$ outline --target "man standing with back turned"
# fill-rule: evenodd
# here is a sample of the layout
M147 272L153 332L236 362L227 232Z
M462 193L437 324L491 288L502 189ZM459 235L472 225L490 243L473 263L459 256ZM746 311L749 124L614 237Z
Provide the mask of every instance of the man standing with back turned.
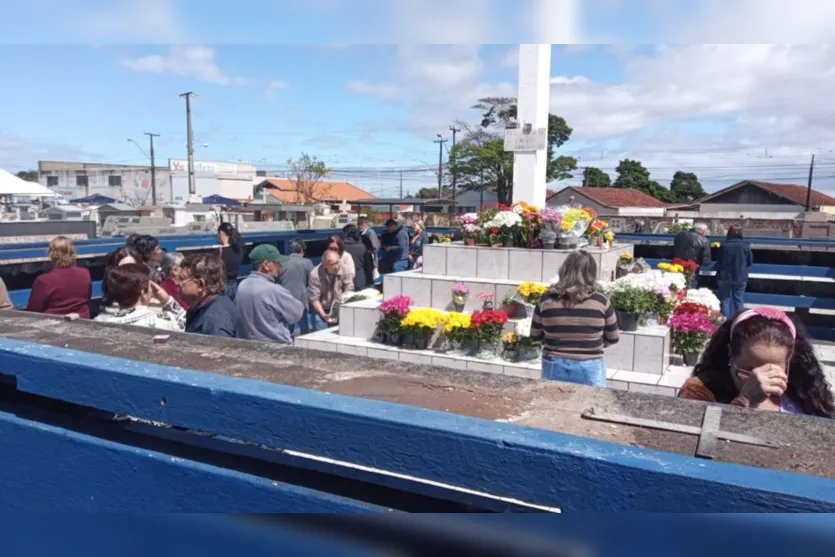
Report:
M296 299L290 291L274 282L280 272L282 263L288 258L281 255L276 247L268 244L262 244L253 249L249 255L253 270L238 287L235 303L238 309L238 317L237 328L238 338L288 344L293 342L293 332L295 325L303 315L305 309L302 303Z
M391 267L393 272L402 272L408 270L409 264L410 239L408 231L394 219L390 219L385 223L389 234L389 242L383 248L386 252L383 258Z
M708 230L707 224L701 223L697 223L688 231L683 231L677 234L674 240L673 259L691 260L701 267L711 264L711 256L710 245L706 237ZM698 270L693 276L690 288L698 288Z

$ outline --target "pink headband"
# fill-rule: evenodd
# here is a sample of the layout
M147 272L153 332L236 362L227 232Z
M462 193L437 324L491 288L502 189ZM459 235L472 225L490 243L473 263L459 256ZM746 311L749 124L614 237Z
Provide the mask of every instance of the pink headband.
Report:
M764 307L747 310L738 315L732 324L730 334L732 338L735 329L740 323L757 316L763 317L770 320L778 321L786 325L790 331L793 339L795 339L797 333L795 325L787 315L782 311L776 309Z

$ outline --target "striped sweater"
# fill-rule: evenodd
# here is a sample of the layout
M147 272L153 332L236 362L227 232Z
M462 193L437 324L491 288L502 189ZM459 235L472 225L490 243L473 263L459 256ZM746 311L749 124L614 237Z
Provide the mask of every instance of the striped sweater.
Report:
M576 306L568 307L552 292L548 292L535 308L531 327L531 338L543 341L543 353L547 356L575 360L585 360L602 358L604 354L604 347L618 342L618 327L615 313L608 299L599 292Z

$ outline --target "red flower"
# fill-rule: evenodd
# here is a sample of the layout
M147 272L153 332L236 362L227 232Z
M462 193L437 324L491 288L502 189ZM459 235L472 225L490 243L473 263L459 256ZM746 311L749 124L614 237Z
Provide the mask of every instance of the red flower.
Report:
M491 230L491 234L493 235L497 235L498 233L498 227L492 227Z
M673 259L672 264L675 265L681 265L684 269L685 273L691 273L696 271L700 267L697 263L691 260Z
M503 325L507 323L508 317L506 312L493 310L486 310L484 311L477 311L472 314L471 319L471 326L474 328L480 328L486 325Z
M674 310L674 314L676 315L699 314L707 316L710 311L708 307L703 305L691 302L685 302L678 305Z

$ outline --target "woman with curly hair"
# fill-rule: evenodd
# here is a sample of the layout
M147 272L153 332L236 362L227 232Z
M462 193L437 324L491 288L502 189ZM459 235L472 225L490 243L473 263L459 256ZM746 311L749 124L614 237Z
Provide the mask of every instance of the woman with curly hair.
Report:
M805 335L784 312L768 308L758 308L740 313L734 320L729 320L715 333L693 375L682 387L679 397L786 413L835 418L835 405L830 387L811 344Z

